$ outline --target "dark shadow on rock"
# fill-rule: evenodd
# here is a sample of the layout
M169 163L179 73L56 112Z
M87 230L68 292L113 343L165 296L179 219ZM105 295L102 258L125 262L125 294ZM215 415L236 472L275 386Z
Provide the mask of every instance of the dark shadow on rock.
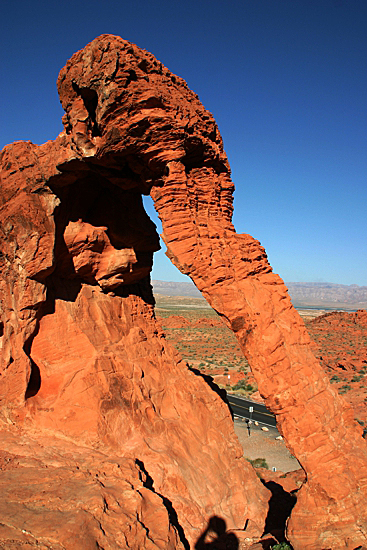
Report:
M226 523L224 519L217 516L212 516L209 521L207 527L201 535L194 546L195 550L239 550L239 542L237 536L233 533L227 532Z
M30 373L26 390L24 396L26 400L36 395L40 389L41 385L41 373L38 365L34 361L31 356L31 350L32 344L34 339L38 333L39 329L39 322L42 315L41 312L44 305L43 303L39 309L38 309L36 318L36 322L31 333L26 340L23 345L23 349L29 360Z
M274 538L271 536L267 536L265 535L258 543L262 549L263 550L272 550L272 548L278 544L278 540Z
M130 295L134 295L140 297L148 304L155 306L155 299L153 293L153 289L150 278L150 275L144 277L135 283L129 284L125 284L118 287L112 291L114 294L123 298Z
M140 459L135 459L135 462L139 469L139 476L142 483L144 487L150 490L161 498L165 507L167 511L170 523L172 525L175 527L181 542L185 550L190 550L190 545L186 538L183 528L179 522L176 510L174 508L172 502L168 498L157 492L154 488L154 483L153 479L149 474L146 469L144 464Z
M225 389L221 389L214 381L212 377L203 373L199 370L190 366L187 368L196 375L202 377L207 384L208 384L212 391L214 391L222 400L228 407L229 410L231 414L232 419L233 421L233 413L227 398L227 393Z
M31 370L29 379L27 387L25 394L25 398L26 400L36 395L40 389L41 385L41 377L40 370L37 364L30 358L30 364Z
M46 279L47 295L47 300L41 309L42 316L54 313L55 309L55 301L60 300L68 302L75 302L82 287L82 281L79 279L70 279L59 277L53 274Z
M294 493L298 491L286 492L281 485L273 481L266 482L262 478L261 481L266 488L270 490L272 495L269 501L269 508L265 523L264 533L271 534L280 542L286 542L289 544L285 536L286 523L297 500L297 499Z

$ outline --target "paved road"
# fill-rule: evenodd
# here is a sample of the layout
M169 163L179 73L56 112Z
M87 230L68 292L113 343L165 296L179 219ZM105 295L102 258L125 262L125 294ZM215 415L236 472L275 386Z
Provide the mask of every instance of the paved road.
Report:
M251 419L258 422L272 427L276 427L276 423L275 416L263 405L247 399L229 394L227 394L227 398L229 402L231 408L234 415L246 418ZM252 413L250 410L251 406L253 409Z

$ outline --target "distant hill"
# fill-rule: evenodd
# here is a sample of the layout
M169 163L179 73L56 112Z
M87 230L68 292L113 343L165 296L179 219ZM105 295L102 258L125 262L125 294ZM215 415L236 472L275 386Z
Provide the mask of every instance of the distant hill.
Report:
M333 284L335 283L311 283L289 282L287 286L294 305L300 307L316 307L352 309L367 308L367 286Z
M152 280L154 294L160 294L168 296L181 296L200 297L202 296L196 287L192 282L171 282L155 280Z
M367 286L345 285L330 283L312 283L290 282L286 284L294 306L299 307L308 307L324 309L345 309L349 310L360 309L367 309ZM154 280L152 281L154 293L169 296L181 296L200 297L201 294L192 282L170 282Z

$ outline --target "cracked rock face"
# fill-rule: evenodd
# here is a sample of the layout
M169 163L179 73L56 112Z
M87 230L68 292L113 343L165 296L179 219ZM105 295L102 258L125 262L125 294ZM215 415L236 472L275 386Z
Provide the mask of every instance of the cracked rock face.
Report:
M48 438L47 449L32 468L43 469L55 447L64 476L71 475L70 456L75 456L72 467L90 471L98 453L121 458L119 475L108 482L113 498L90 488L91 501L77 506L91 512L89 539L105 548L185 548L196 543L212 515L225 519L228 528L245 529L248 537L260 536L265 522L269 494L245 460L234 434L228 408L219 396L185 366L166 341L155 318L149 277L153 254L159 246L155 227L144 211L141 194L151 194L162 223L169 256L181 271L189 275L208 301L237 336L268 407L276 414L280 432L308 475L288 524L288 535L295 549L353 548L366 543L367 449L351 410L329 384L310 349L310 340L281 279L273 273L261 244L247 234L237 235L231 222L233 185L227 160L215 121L182 79L174 75L150 54L118 37L103 35L74 55L59 74L58 87L64 111L64 131L54 140L38 146L22 141L8 146L1 152L1 334L2 357L0 383L1 415L8 443L7 452L23 456L10 437L17 432L24 438ZM22 534L22 512L15 513L17 521L0 534L0 543ZM126 537L113 544L113 533L100 542L101 533L108 533L111 513ZM29 537L43 541L34 518L27 519ZM60 441L78 446L66 456ZM138 544L128 539L128 530L136 529ZM119 500L111 506L100 505L101 498ZM36 509L37 492L26 488ZM116 494L126 494L130 505L123 505ZM130 524L136 508L135 528ZM68 529L75 517L67 516ZM56 538L61 549L65 538ZM79 482L87 483L81 472Z
M187 115L180 117L180 131L173 129L179 98L170 96L174 77L151 55L118 38L105 35L74 56L60 74L58 83L65 110L65 130L55 141L39 146L20 141L6 147L1 154L1 347L0 389L3 465L0 476L3 497L0 512L0 544L9 547L24 544L47 548L187 548L195 545L213 515L224 519L228 529L246 530L248 538L262 535L269 494L253 472L234 434L229 408L201 377L194 374L168 344L154 314L154 301L149 279L154 252L160 248L155 226L145 213L141 198L155 185L163 185L168 162L179 153L172 151L187 133L191 156L196 149ZM205 111L183 82L177 79L176 88L182 91L180 102L189 111L194 97L196 110ZM146 123L147 112L153 119Z

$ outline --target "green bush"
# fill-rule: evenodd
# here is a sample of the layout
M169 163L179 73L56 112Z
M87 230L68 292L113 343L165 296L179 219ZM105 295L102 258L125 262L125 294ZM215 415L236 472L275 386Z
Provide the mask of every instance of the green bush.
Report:
M241 379L233 386L232 387L233 390L244 390L250 392L254 391L254 389L252 385L247 383L245 379Z
M286 542L282 542L282 543L277 544L271 547L271 550L291 550L291 546L287 543Z
M233 387L234 391L236 389L245 389L245 388L247 384L245 379L242 379L238 381Z
M269 469L269 467L267 463L265 458L260 458L252 459L246 458L246 460L250 462L254 468L264 468Z

